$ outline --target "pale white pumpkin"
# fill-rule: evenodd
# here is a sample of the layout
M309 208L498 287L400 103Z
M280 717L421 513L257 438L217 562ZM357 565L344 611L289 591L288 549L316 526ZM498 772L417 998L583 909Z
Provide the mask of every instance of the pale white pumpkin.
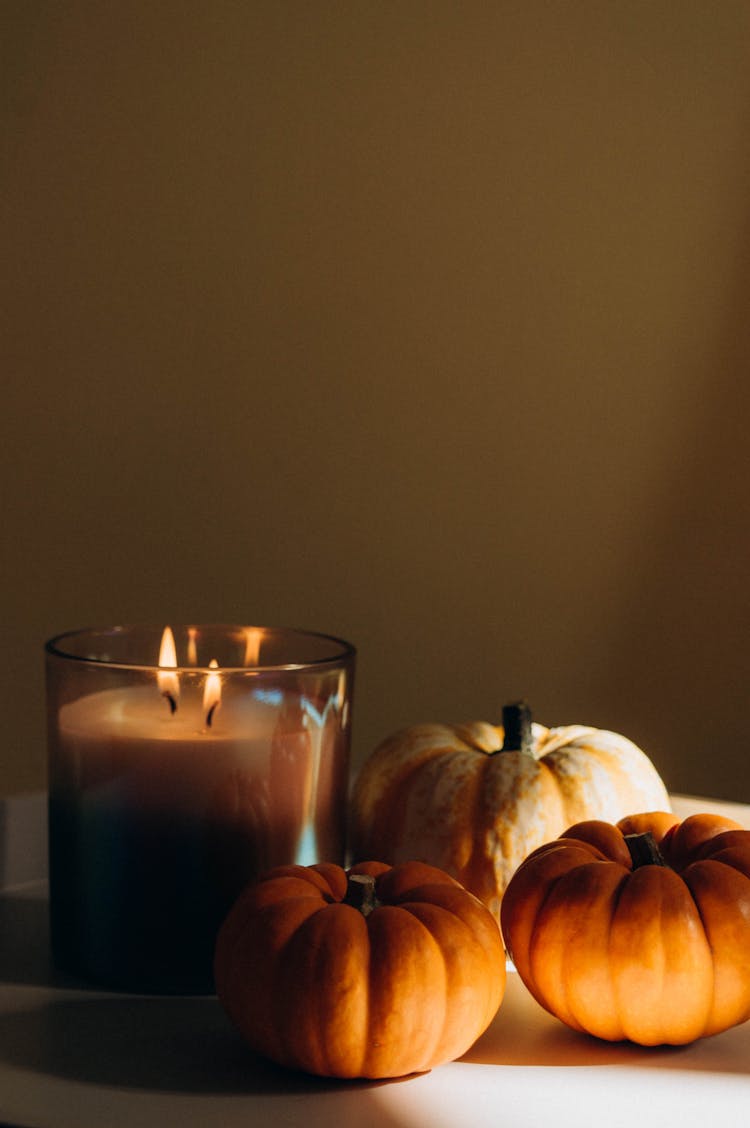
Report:
M648 756L630 740L617 733L581 725L550 728L532 723L526 706L518 703L503 710L505 727L479 721L458 725L433 723L411 726L387 738L364 763L354 783L350 819L352 860L376 859L392 863L417 859L446 870L483 901L499 920L501 897L514 871L532 850L557 836L574 823L593 818L613 822L635 812L672 810L666 787Z

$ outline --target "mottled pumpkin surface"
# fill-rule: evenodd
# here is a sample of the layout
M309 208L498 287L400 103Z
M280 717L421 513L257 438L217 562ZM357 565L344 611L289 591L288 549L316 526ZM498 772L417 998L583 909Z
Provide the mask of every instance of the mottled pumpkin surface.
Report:
M462 725L426 724L412 726L386 739L364 763L353 788L351 812L351 845L354 858L380 857L391 863L418 858L451 873L499 918L502 895L513 872L532 850L562 833L571 824L589 817L613 821L635 810L670 810L667 790L649 758L634 743L619 734L578 725L549 729L534 723L530 751L503 751L504 728L481 721Z

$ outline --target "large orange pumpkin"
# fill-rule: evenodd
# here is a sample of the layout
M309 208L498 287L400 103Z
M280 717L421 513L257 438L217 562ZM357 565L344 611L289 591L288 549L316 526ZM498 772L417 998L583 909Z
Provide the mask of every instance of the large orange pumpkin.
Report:
M463 725L425 724L410 727L386 739L363 765L353 788L350 823L353 858L377 857L392 863L417 858L446 870L483 901L497 917L502 896L511 874L533 849L563 832L570 824L590 817L613 821L636 810L669 809L669 796L653 764L635 744L619 734L578 725L549 729L531 722L530 710L522 703L503 709L503 727L479 721Z
M445 873L417 862L391 867L378 863L364 863L347 872L335 864L324 864L278 867L242 893L219 932L214 960L217 994L232 1021L255 1051L285 1066L324 1076L382 1078L423 1071L464 1054L489 1024L504 996L505 956L498 925L481 903Z
M723 816L698 814L679 823L674 816L659 812L626 818L616 826L599 821L586 821L569 829L561 838L539 848L521 866L506 889L501 915L504 938L519 975L539 1003L571 1027L610 1041L628 1039L644 1045L683 1044L745 1021L750 1015L750 832Z

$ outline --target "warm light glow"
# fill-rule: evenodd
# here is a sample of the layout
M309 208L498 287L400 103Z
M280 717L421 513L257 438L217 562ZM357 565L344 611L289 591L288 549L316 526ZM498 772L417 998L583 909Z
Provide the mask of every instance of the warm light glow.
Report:
M206 677L203 696L203 710L206 717L206 724L210 727L215 712L221 703L221 678L219 674L209 672ZM209 664L209 668L213 671L218 670L218 663L216 659L212 659Z
M158 663L160 668L169 669L174 669L177 665L175 640L171 629L168 625L164 630L161 641ZM164 672L160 669L157 675L157 681L160 692L169 700L173 713L179 696L179 680L177 674Z
M197 647L196 642L197 630L193 626L188 629L188 647L187 660L189 665L197 665Z
M259 665L260 651L263 634L263 630L259 628L247 628L245 632L245 651L244 666L254 666Z

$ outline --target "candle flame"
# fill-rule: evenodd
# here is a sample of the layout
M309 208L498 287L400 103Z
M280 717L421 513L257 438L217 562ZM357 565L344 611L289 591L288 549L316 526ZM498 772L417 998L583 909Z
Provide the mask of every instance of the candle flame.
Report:
M188 628L188 665L197 665L197 649L196 642L197 630L193 627Z
M157 684L162 695L168 699L172 714L176 711L179 694L179 680L176 673L161 672L162 670L175 669L177 665L175 640L171 629L168 625L164 630L161 641L158 663L160 669L157 673Z
M221 676L217 673L209 672L206 677L203 696L203 709L206 716L206 723L209 728L212 723L214 713L221 703ZM209 669L212 671L218 670L218 663L216 659L212 659L209 664Z
M244 666L256 666L259 662L261 644L263 636L263 630L259 628L247 628L245 631L245 649Z

